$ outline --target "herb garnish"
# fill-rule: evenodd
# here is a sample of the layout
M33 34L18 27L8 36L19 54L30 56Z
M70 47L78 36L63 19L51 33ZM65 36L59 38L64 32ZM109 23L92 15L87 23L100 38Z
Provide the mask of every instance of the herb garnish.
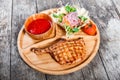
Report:
M68 13L73 12L77 11L75 10L77 9L69 5L67 5L66 4L65 9Z
M62 13L63 14L60 14L56 15L58 14L53 14L54 19L55 18L58 18L58 21L61 23L63 19L63 17L66 15Z
M68 36L69 38L69 34L70 35L79 31L80 30L80 26L72 28L70 26L66 25L64 25L66 33Z
M84 22L89 18L87 18L83 16L78 16L78 18L82 20Z

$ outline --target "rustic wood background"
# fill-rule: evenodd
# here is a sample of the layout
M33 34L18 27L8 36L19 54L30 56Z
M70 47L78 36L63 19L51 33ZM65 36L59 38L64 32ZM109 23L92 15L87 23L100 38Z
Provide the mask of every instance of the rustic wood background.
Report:
M120 80L120 0L4 0L0 0L0 80ZM60 1L64 2L61 4L65 5L67 3L77 3L80 7L84 7L85 8L90 12L90 16L97 25L100 31L101 37L100 49L99 49L98 53L91 63L85 67L83 69L67 75L57 76L44 74L33 69L28 66L21 58L18 52L17 45L17 39L18 33L20 30L26 18L32 14L37 13L43 10L60 6L60 2L59 4L57 3Z

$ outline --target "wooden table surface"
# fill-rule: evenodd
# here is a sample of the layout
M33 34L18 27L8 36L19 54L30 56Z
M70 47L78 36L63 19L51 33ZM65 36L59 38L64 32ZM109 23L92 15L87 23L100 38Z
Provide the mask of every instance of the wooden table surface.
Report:
M23 25L26 18L32 14L37 13L43 10L60 6L60 0L0 0L0 80L120 80L120 0L71 0L61 0L63 5L67 3L77 3L81 4L78 6L86 8L89 12L90 16L97 25L100 31L101 39L100 47L98 52L94 59L87 66L80 70L70 74L60 76L48 75L37 71L28 66L21 58L18 52L17 45L17 41L18 33Z

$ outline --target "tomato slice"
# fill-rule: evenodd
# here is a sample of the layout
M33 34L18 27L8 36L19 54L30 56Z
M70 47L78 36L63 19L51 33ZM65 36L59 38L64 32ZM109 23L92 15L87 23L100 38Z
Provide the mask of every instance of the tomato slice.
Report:
M95 24L94 24L91 22L89 23L85 26L82 28L83 32L84 32L89 35L94 35L92 36L96 35L96 28Z

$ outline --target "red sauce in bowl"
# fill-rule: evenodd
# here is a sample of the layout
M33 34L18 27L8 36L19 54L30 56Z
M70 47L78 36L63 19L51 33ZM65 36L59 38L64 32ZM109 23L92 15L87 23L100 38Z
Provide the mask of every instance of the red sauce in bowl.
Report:
M49 20L45 19L38 19L33 21L28 25L27 30L27 31L33 34L37 34L35 35L44 33L49 30L51 26L51 22Z

